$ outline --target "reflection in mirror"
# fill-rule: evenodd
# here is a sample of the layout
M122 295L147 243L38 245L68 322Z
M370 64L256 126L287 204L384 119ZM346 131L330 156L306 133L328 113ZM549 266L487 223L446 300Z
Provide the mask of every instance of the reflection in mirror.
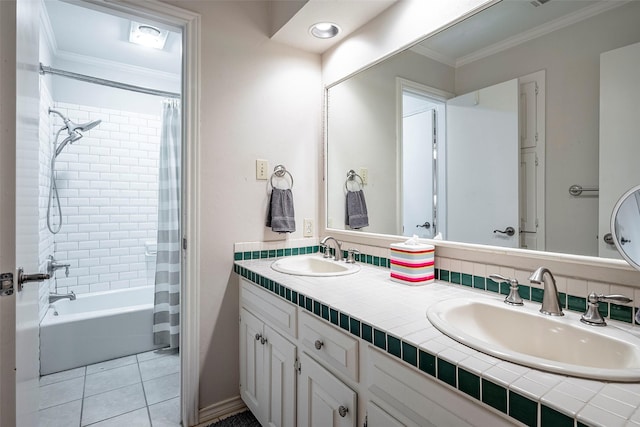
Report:
M636 269L640 270L640 186L635 186L625 193L615 205L611 218L611 227L613 239L616 247L625 260L629 262Z
M367 199L369 226L357 231L396 235L418 235L429 238L439 234L447 240L593 256L618 257L616 249L599 238L610 232L609 218L613 205L623 191L640 181L640 169L632 163L640 157L640 144L633 144L631 136L640 134L638 115L640 53L640 1L561 1L557 0L535 7L529 1L503 1L328 89L327 94L327 229L352 230L344 224L345 200L344 177L347 170L366 171L368 177L362 189ZM572 196L568 189L575 184L601 190Z

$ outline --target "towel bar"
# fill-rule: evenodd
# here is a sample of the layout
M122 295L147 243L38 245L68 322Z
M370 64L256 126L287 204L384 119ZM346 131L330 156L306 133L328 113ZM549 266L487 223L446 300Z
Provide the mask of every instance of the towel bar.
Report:
M360 180L359 186L361 190L362 189L364 184L364 182L362 178L352 169L350 170L349 170L347 174L347 178L345 182L345 189L346 191L350 191L348 187L348 182L350 181L354 181L357 183L356 179Z
M284 178L286 174L290 177L291 183L289 188L291 189L293 186L294 181L293 177L289 171L282 165L277 165L274 169L274 173L271 175L270 182L272 188L275 188L273 182L274 176L278 178Z

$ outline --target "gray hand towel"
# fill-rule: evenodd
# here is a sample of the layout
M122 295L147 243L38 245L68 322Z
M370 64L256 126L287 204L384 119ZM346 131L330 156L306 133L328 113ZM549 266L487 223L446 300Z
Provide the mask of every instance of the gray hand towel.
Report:
M266 225L267 227L271 227L274 232L285 233L295 232L295 218L292 191L289 189L280 189L274 188L271 193Z
M346 224L353 229L357 229L365 227L369 225L367 208L364 196L363 190L359 190L357 191L347 191L346 198Z

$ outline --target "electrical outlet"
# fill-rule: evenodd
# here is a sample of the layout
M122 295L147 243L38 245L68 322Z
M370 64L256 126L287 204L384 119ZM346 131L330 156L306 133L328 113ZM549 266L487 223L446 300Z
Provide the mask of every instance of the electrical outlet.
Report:
M303 237L313 237L313 220L308 218L305 218L303 222Z
M368 183L368 169L363 167L359 169L359 174L357 174L361 177L363 185L369 184Z
M267 160L256 159L256 179L259 180L266 180L268 179L267 174L268 164Z

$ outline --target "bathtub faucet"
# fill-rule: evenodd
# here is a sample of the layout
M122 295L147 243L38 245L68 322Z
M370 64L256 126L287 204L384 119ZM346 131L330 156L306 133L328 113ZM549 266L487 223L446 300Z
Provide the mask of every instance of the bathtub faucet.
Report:
M66 264L60 263L56 261L53 255L49 255L47 263L47 272L52 276L55 271L59 269L64 268L65 270L65 276L67 277L69 276L69 272L70 264Z
M70 293L66 294L62 294L50 293L49 296L49 303L53 303L59 300L67 298L72 301L76 300L76 296L74 292L72 290Z

